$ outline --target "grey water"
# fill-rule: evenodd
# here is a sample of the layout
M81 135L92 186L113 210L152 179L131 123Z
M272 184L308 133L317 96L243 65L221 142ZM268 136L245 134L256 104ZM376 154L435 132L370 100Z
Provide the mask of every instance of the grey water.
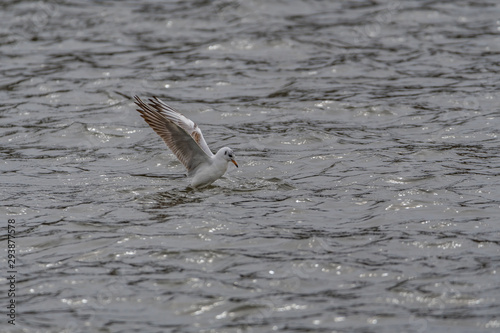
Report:
M81 0L33 1L7 0L0 3L0 127L1 217L0 332L500 332L500 91L500 2L494 0L465 1L319 0L275 1L249 0L180 1L136 0L85 1ZM227 174L208 188L192 192L181 164L135 110L131 96L160 97L199 125L212 151L228 145L235 151L240 168L230 166ZM15 296L9 296L8 220L15 226ZM9 322L9 300L16 300L15 326Z

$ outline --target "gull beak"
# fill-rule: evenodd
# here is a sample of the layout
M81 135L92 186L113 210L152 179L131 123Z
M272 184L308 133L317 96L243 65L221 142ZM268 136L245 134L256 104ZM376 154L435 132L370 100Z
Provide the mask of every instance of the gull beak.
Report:
M238 169L238 165L237 162L233 159L231 159L231 161Z

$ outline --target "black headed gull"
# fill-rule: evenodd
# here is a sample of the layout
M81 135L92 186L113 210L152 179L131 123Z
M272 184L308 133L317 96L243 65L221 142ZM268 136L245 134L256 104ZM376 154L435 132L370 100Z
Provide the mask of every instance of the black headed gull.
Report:
M235 160L233 150L227 147L222 148L214 155L209 148L203 136L200 128L192 121L156 97L149 99L149 103L143 102L138 96L134 96L136 103L139 108L137 110L154 131L162 138L167 145L186 168L191 179L191 186L195 188L209 185L222 176L226 171L230 161L237 167L239 167Z

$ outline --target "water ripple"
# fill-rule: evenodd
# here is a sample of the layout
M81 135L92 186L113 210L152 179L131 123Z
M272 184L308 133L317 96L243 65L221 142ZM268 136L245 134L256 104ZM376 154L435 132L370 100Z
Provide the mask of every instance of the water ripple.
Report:
M19 305L16 326L8 332L145 332L266 332L270 331L361 332L388 330L406 332L496 332L499 326L498 311L499 229L495 221L498 211L498 138L499 6L496 1L458 2L345 1L337 2L307 1L262 3L257 1L165 2L127 0L100 2L5 1L1 6L0 51L3 57L0 86L1 173L4 185L0 210L7 219L16 219L18 273L16 301ZM213 150L229 145L235 150L240 168L233 168L211 187L198 191L190 190L181 164L135 112L131 95L160 96L198 123Z

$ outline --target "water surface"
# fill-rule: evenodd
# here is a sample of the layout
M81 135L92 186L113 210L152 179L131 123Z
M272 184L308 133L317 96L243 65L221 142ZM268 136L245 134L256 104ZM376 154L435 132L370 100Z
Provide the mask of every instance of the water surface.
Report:
M17 231L17 319L14 327L1 315L3 332L498 332L500 325L499 139L500 4L495 1L272 1L128 1L4 1L0 6L0 72L0 111L2 192L0 211L4 221L15 218ZM212 151L228 145L235 151L240 168L233 168L210 188L191 192L182 166L136 112L131 97L136 94L142 97L157 95L200 125ZM7 304L6 273L2 277L2 304ZM1 264L7 272L6 254Z

